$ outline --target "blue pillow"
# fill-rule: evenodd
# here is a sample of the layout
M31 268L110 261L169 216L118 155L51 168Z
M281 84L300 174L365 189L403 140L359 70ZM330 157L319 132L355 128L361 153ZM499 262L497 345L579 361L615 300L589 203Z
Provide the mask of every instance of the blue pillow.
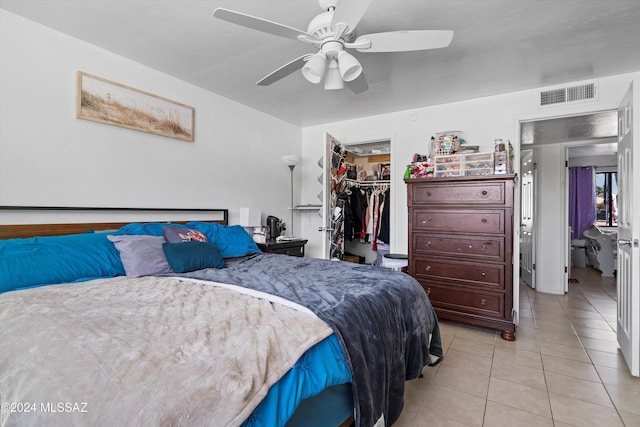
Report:
M115 235L142 235L163 236L163 228L168 226L176 228L187 228L185 225L166 222L167 223L133 223L127 224L122 227L116 232L110 234Z
M85 233L62 236L38 237L23 239L0 240L0 293L16 289L33 286L72 282L84 279L90 279L119 276L125 273L118 251L107 238L107 233Z
M215 244L209 242L193 241L175 243L163 243L163 249L167 260L173 271L177 273L182 273L209 268L224 268L226 266L218 248Z
M243 256L248 254L261 252L252 238L245 230L242 226L238 225L230 226L225 226L217 223L195 222L188 222L186 227L198 230L204 233L208 240L216 245L224 258Z

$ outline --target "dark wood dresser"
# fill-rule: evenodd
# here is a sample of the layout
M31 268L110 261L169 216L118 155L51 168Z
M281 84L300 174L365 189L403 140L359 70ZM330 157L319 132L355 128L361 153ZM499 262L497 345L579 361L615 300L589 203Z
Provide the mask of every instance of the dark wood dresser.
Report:
M515 174L478 177L433 178L407 180L409 217L409 273L419 281L427 292L439 318L462 322L467 324L499 330L503 339L511 341L515 339L512 309L513 305L513 199Z

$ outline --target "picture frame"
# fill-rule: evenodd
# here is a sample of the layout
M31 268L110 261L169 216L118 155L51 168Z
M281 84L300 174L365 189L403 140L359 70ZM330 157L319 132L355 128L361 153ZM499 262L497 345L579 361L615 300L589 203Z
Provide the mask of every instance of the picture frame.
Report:
M154 134L190 142L194 142L194 121L195 111L193 107L156 95L80 71L78 70L76 88L76 118Z

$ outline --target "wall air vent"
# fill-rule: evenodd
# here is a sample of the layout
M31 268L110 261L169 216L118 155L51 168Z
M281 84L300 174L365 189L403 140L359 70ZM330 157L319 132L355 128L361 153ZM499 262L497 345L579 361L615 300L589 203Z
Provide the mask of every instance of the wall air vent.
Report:
M579 85L548 90L540 92L540 107L547 107L561 104L565 104L585 102L597 100L597 86L594 82Z

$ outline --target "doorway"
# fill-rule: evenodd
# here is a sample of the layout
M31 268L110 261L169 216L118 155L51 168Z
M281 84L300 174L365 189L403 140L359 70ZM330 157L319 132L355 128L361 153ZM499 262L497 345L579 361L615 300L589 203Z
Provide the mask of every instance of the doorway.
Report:
M391 141L387 139L363 142L344 143L327 134L326 147L325 175L327 179L325 197L325 211L328 255L329 259L342 260L357 263L381 265L384 254L389 253L391 234Z
M520 123L521 149L523 153L531 152L531 175L525 176L525 159L523 154L521 184L521 227L520 258L524 264L522 269L523 279L528 280L529 286L542 292L561 295L566 291L571 259L568 210L568 170L570 153L566 149L581 146L594 146L603 142L612 143L617 140L617 114L615 109L585 114L538 120L524 121ZM533 234L524 236L525 231Z
M568 167L568 187L567 208L569 216L571 255L569 263L570 268L592 268L605 277L614 277L615 269L615 237L617 233L617 224L612 216L617 213L613 203L617 198L617 141L598 143L567 147ZM573 280L570 276L569 284Z
M633 109L633 104L640 105L640 92L634 91L632 83L618 110L584 114L579 117L575 116L521 123L521 141L529 146L520 146L534 151L534 158L538 158L538 176L550 180L546 188L540 185L536 202L542 214L547 208L553 213L545 219L534 209L534 223L552 225L545 230L537 229L534 250L538 260L535 265L537 291L545 283L555 284L555 288L548 293L564 294L568 284L567 271L570 266L567 248L568 233L553 232L554 219L565 218L564 227L568 228L568 185L569 157L573 146L607 146L598 142L618 142L616 162L619 182L617 241L600 242L609 244L617 249L617 274L615 278L617 293L617 312L616 321L617 344L633 376L640 376L640 294L637 288L640 265L639 242L640 218L637 214L640 209L637 205L635 183L640 181L640 160L631 153L638 150L638 139L633 137L633 130L640 122L640 113ZM564 188L564 203L559 203L564 214L554 204L558 199L558 187ZM543 171L542 164L556 166ZM609 130L604 135L595 129L600 126L601 130ZM545 138L536 140L535 136L546 135L549 128ZM564 168L564 177L557 172ZM564 266L564 278L560 273ZM597 215L594 211L594 224ZM539 154L546 153L546 157Z

